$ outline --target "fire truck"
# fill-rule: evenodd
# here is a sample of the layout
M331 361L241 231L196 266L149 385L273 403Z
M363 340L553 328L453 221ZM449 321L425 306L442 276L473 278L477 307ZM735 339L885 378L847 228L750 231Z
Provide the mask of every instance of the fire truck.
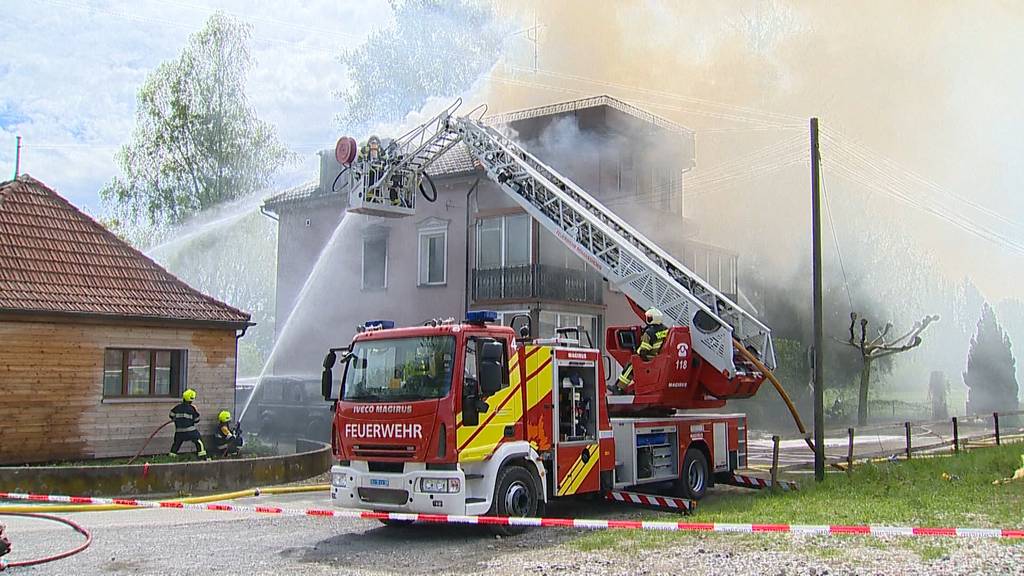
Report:
M576 185L481 119L483 113L456 116L457 103L376 153L356 155L355 140L341 138L335 154L346 169L338 178L348 192L351 212L387 217L411 216L420 193L429 200L427 167L453 146L463 142L491 179L534 218L623 292L639 315L652 306L661 310L670 331L658 355L647 359L636 353L643 326L610 326L604 335L606 358L581 327L560 329L554 338L536 339L525 314L518 329L496 324L493 312L469 312L465 321L435 320L421 326L399 327L386 320L365 322L349 345L332 349L325 358L321 392L334 408L332 447L337 463L331 470L331 498L337 506L391 512L536 517L554 499L628 491L653 493L667 492L687 502L700 499L715 482L728 481L747 461L746 416L696 411L721 408L730 399L752 397L775 362L770 330ZM633 383L623 394L604 386L612 359L621 366L633 365Z

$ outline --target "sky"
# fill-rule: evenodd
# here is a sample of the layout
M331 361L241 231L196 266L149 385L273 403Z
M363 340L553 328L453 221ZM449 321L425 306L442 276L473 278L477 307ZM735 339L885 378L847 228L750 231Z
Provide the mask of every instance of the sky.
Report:
M162 62L177 57L190 34L199 30L214 11L221 10L253 25L252 53L258 63L249 80L248 95L259 116L276 127L283 142L300 156L300 163L278 174L277 183L283 187L316 176L315 151L331 146L338 136L333 119L340 106L334 94L346 85L345 71L337 59L344 47L360 44L371 29L389 24L390 10L385 0L289 2L286 11L275 1L140 0L132 3L80 0L5 1L4 5L5 32L0 38L0 173L5 180L14 173L17 134L22 136L21 170L52 186L73 203L94 215L103 212L97 191L116 174L115 154L133 130L137 92L148 74Z
M502 59L471 99L501 111L603 93L615 95L697 130L698 169L714 169L760 148L806 133L806 118L818 114L827 132L877 153L859 166L856 150L838 154L830 141L825 141L825 169L835 158L865 170L892 161L928 181L904 181L898 186L927 207L937 207L1024 245L1024 195L1017 193L1024 169L1020 132L1024 124L1024 74L1019 74L1024 5L1012 2L938 3L928 1L823 3L775 0L670 1L624 0L593 11L589 1L494 0L498 16L517 22ZM259 116L276 127L282 140L302 161L277 175L277 189L316 177L315 151L331 146L340 135L334 120L342 105L334 94L348 83L338 56L344 48L359 45L371 30L392 24L386 0L288 2L259 1L143 0L132 3L80 0L13 1L5 2L5 33L0 39L0 174L13 174L16 134L23 137L21 170L41 179L92 214L102 211L97 191L116 174L114 155L132 133L136 92L157 64L177 56L188 37L217 9L253 24L253 54L258 64L250 76L248 95ZM939 216L863 184L879 180L868 175L848 179L839 168L826 176L835 193L840 242L859 242L853 220L862 213L886 214L922 251L935 257L951 278L970 276L993 300L1015 297L1024 281L1024 254L974 236ZM804 226L806 175L799 169L739 180L734 188L721 188L715 180L690 201L704 239L745 253L732 211L757 194L789 194L779 205L791 220L747 214L746 232L768 239L779 259L805 249L793 225ZM786 125L781 129L764 129L773 122Z

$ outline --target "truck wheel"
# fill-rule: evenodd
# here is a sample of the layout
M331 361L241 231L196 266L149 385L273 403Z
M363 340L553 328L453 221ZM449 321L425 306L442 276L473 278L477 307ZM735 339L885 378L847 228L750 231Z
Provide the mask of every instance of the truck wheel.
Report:
M533 474L521 466L512 465L506 467L499 473L496 483L494 497L488 515L507 517L534 517L540 512L540 496L538 488L538 483ZM493 525L492 530L497 534L507 536L522 533L527 528L523 526L509 526Z
M675 493L680 497L698 500L704 496L709 483L708 463L702 451L696 448L688 448L684 456L681 477L676 480Z

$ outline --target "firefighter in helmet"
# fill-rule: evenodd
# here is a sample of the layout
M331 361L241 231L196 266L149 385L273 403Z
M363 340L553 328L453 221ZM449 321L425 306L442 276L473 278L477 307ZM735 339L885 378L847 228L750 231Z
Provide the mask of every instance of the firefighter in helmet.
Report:
M643 330L640 343L636 351L643 361L648 361L658 354L668 336L669 330L663 323L663 315L657 308L651 308L646 311L645 316L646 323ZM625 394L633 383L633 368L632 361L623 371L615 384L609 387L613 393Z
M214 445L216 453L222 457L229 456L234 456L239 454L242 440L236 429L230 428L231 417L231 413L225 410L220 412L218 416L218 426L214 436Z
M171 409L168 417L174 422L175 430L170 455L177 458L179 449L184 442L192 442L196 449L196 455L200 458L206 458L207 453L197 426L200 420L200 416L193 404L197 394L194 389L186 389L182 395L182 402Z
M381 142L378 136L372 134L361 148L359 154L359 162L364 165L366 186L371 186L376 184L383 173L384 167L384 162L383 151L381 147ZM379 190L375 190L372 194L366 199L374 202L379 194Z

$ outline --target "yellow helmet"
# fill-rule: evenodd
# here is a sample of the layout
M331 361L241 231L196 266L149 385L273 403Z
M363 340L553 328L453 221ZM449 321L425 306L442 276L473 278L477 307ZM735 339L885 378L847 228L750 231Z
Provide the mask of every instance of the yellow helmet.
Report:
M194 389L187 389L183 392L182 397L183 401L190 402L194 401L197 395Z
M218 421L221 423L226 423L230 422L231 418L230 412L225 410L220 412L218 416Z
M659 324L663 322L663 315L661 311L656 308L652 307L646 311L646 322L654 324Z

